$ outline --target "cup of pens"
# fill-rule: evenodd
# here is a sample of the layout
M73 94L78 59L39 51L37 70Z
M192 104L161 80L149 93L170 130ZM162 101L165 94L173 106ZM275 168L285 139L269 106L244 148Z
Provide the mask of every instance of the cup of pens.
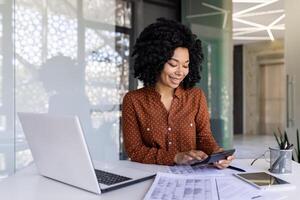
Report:
M272 173L280 174L291 173L292 171L292 161L293 145L290 145L285 148L273 148L269 147L270 155L270 167L269 171Z

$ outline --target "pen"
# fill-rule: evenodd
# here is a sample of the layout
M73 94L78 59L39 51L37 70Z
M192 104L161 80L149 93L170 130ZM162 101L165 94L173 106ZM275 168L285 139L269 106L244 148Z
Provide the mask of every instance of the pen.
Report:
M261 195L256 195L258 196L254 196L250 199L254 199L262 197Z
M242 172L247 172L245 170L240 168L229 165L228 168L234 170Z

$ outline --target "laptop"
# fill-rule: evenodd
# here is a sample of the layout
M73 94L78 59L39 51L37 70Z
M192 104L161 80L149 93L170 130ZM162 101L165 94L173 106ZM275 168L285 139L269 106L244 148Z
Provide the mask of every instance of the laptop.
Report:
M122 167L117 164L103 162L99 161L99 168L95 169L91 158L88 149L80 122L78 116L66 116L49 114L27 113L18 113L19 118L31 152L38 170L41 175L88 191L99 194L153 178L156 174L154 173L128 167Z

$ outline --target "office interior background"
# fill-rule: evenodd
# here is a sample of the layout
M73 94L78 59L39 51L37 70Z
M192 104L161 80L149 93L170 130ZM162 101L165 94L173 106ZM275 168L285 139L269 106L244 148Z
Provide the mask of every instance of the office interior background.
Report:
M132 75L132 60L130 53L135 40L143 28L161 17L177 20L189 26L196 35L202 40L205 59L203 64L202 79L199 85L206 93L211 119L212 131L219 144L226 148L237 147L237 158L251 158L263 153L268 147L277 145L272 133L278 129L287 130L291 142L296 143L296 129L300 127L300 91L297 87L300 83L300 58L299 54L300 40L299 11L300 1L295 0L150 0L0 0L0 180L29 165L33 159L18 119L17 112L32 112L76 115L80 117L92 158L96 160L107 160L126 159L122 143L121 122L122 99L125 93L143 86Z

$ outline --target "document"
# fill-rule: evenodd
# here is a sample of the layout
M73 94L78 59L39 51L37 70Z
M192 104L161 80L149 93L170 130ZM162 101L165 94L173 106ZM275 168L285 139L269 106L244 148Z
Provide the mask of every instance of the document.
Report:
M216 180L214 177L208 176L183 175L167 173L162 173L158 172L156 177L151 187L145 196L144 200L191 200L195 199L212 200L218 200L218 194L216 184Z
M287 197L281 193L271 192L267 192L263 190L260 190L253 186L237 178L232 175L217 175L215 176L211 174L206 175L204 174L199 175L191 174L183 174L163 173L159 172L156 177L151 187L147 193L144 200L192 200L196 199L211 200L283 200Z
M217 190L219 194L219 199L222 200L281 200L286 199L286 196L281 193L274 192L270 192L258 189L255 187L233 176L226 176L222 177L216 177L217 189Z
M260 190L249 184L235 177L231 176L225 176L227 177L217 178L219 177L216 178L217 186L220 198L220 200L245 200L256 199L261 200L261 198L262 194Z
M230 175L234 173L237 173L237 171L229 169L221 169L223 170L218 169L215 167L210 165L204 166L199 166L181 165L176 165L174 166L170 166L168 170L169 173L178 174L192 174L203 175L207 176L210 175L214 176L223 175L229 174Z

